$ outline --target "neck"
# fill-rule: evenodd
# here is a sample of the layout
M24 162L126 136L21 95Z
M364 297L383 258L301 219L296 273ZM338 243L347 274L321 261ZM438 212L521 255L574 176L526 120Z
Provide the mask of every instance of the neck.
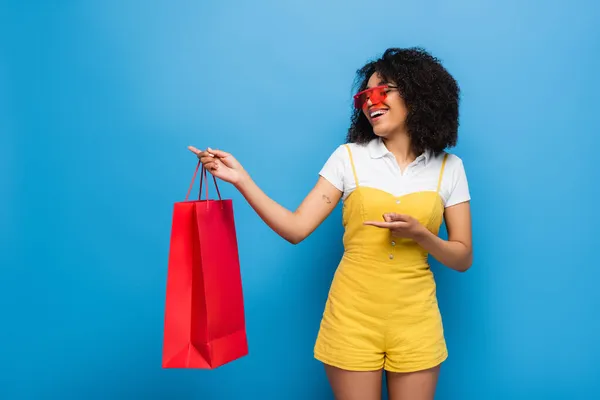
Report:
M406 133L402 135L393 135L392 137L383 139L384 143L389 151L395 156L396 160L400 166L405 166L409 164L416 159L417 156L414 152L412 148L410 138Z

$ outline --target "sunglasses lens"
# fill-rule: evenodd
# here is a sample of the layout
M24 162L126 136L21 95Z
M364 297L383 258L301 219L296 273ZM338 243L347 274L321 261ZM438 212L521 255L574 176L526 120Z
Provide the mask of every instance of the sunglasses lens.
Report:
M378 88L372 92L370 97L371 101L373 104L377 104L383 101L386 97L386 93L384 88Z
M388 87L378 87L366 90L357 94L354 99L354 104L357 109L362 109L370 98L371 103L376 104L381 102L385 100L387 96L386 89Z
M367 101L367 95L366 93L362 93L357 96L354 101L355 103L355 107L358 109L362 109L365 104Z

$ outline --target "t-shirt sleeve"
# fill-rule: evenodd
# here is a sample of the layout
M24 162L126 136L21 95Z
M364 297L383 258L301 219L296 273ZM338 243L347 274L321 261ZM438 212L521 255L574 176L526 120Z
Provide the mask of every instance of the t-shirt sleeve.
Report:
M318 174L328 181L335 187L339 190L343 192L344 190L345 161L344 155L344 151L346 151L343 146L339 146L330 156Z
M471 200L469 186L464 166L462 160L454 155L454 156L451 178L452 178L449 192L445 207L449 207L457 204Z

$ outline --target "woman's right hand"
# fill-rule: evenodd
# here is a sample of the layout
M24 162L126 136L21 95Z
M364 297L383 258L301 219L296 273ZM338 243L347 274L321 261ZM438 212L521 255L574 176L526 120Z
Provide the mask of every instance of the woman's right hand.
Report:
M195 154L203 165L213 176L234 185L260 217L272 230L291 243L296 244L305 239L331 212L342 196L342 192L322 177L319 178L316 184L297 209L293 212L285 208L266 195L251 178L240 164L231 154L218 150L207 149L203 151L189 145L189 150Z
M189 145L188 149L195 154L206 169L217 178L235 185L239 183L246 174L246 173L241 164L230 154L219 150L215 150L208 148L203 151Z

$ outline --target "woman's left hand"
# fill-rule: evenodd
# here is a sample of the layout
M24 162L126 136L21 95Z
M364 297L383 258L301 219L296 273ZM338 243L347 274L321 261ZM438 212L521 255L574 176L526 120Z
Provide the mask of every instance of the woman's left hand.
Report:
M363 225L369 225L381 228L385 228L391 231L392 236L400 238L407 238L415 240L423 236L426 230L424 226L417 220L409 215L393 213L387 213L383 215L384 222L378 221L365 221Z

